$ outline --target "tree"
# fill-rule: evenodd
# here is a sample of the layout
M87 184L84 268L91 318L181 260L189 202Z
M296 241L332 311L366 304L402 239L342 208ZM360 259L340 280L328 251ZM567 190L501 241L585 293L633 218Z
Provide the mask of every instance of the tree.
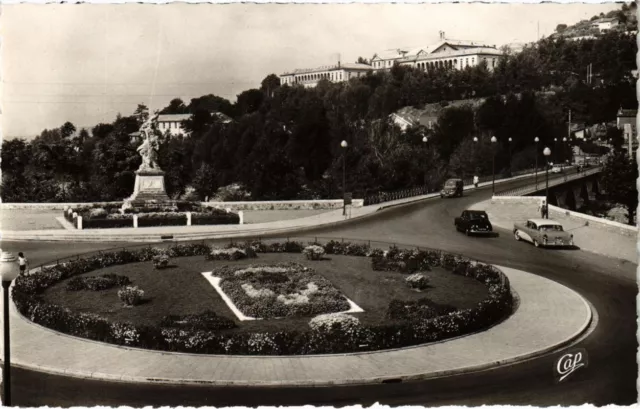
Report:
M251 90L244 91L237 96L237 100L235 106L235 111L237 115L243 115L253 113L259 109L265 97L264 93L262 91L255 89L249 89Z
M183 114L188 113L188 108L180 98L175 98L170 101L168 106L164 108L159 112L162 114Z
M359 56L356 62L356 63L361 64L363 64L370 65L369 61L366 58L360 57Z
M567 28L567 24L558 24L556 27L556 31L557 33L561 33L565 31Z
M142 125L149 117L149 111L148 107L144 104L138 104L136 109L133 114L136 118L139 125Z
M202 163L193 178L192 185L200 200L204 200L206 197L210 197L217 189L219 187L216 181L215 172L213 168L210 164L206 163Z
M622 151L617 151L608 157L603 168L602 177L603 186L609 199L625 207L627 211L628 225L635 225L635 217L638 204L638 193L636 187L636 182L638 178L638 169L635 157L631 160L627 154Z
M65 123L60 129L60 133L63 138L67 138L74 134L76 131L76 127L70 122L65 122Z
M275 92L281 85L280 78L274 74L270 74L262 80L260 90L269 98L273 97Z

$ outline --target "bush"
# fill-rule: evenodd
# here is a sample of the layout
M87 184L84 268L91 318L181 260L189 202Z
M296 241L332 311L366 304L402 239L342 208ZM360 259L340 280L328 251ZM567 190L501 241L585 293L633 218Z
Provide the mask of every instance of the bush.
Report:
M428 277L421 273L415 273L405 278L406 283L412 288L421 290L425 289L429 287L429 281Z
M354 316L343 313L332 313L328 314L319 315L311 319L309 323L310 328L315 331L329 332L336 331L350 332L360 325L360 321Z
M325 251L323 247L316 245L311 245L304 248L303 253L309 261L310 260L321 260L325 253Z
M109 289L116 286L122 286L130 284L130 279L125 276L121 276L114 274L106 274L96 277L74 277L69 280L66 287L66 291L77 291L84 290L99 291Z
M233 247L220 249L221 248L217 248L213 249L205 257L206 260L225 260L232 261L249 258L253 258L258 257L254 250L248 249L244 249Z
M187 218L186 214L176 213L168 213L142 213L138 214L138 227L165 226L187 226Z
M427 298L422 298L416 301L392 300L389 305L387 311L387 317L393 320L425 320L448 314L457 310L456 308L451 306L438 304L433 302Z
M89 213L89 217L92 219L106 218L108 214L108 212L103 208L97 208L95 209L91 209Z
M144 291L139 289L137 286L127 286L118 291L118 296L123 303L127 306L132 306L139 305L143 300L144 295Z
M159 323L160 327L173 328L177 328L193 330L219 330L235 328L236 326L234 321L225 317L219 316L211 311L206 311L200 314L180 316L170 315L164 317Z
M158 255L154 256L153 260L153 264L155 269L163 269L168 267L169 266L170 258L168 254L160 254L162 255Z

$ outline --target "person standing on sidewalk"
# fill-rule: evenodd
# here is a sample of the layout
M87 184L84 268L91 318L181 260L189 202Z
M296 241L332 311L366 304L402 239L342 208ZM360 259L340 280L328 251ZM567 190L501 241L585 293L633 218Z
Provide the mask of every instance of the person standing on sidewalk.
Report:
M473 183L475 188L478 188L479 180L479 178L476 174L473 178Z
M545 200L542 200L539 205L538 210L540 212L541 216L541 218L546 219L548 219L548 208Z
M20 273L20 275L25 275L28 270L28 261L23 252L19 252L18 254L18 258Z

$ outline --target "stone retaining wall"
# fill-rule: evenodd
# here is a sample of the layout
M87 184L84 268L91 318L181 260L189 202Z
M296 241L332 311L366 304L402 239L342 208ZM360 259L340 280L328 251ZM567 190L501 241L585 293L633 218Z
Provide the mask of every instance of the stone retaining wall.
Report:
M283 210L322 210L341 209L344 202L340 199L336 200L319 200L303 201L299 200L289 201L274 201L220 202L202 202L203 206L225 209L231 209L231 211L240 211ZM97 204L102 206L107 205L120 205L124 202L98 202L94 203L0 203L0 210L32 209L35 210L64 210L67 206L72 208L89 205ZM363 199L353 199L352 204L353 207L363 207Z
M558 220L566 219L583 222L587 225L619 234L632 237L637 237L638 233L638 227L624 224L617 222L571 211L551 205L549 205L549 212L550 216Z

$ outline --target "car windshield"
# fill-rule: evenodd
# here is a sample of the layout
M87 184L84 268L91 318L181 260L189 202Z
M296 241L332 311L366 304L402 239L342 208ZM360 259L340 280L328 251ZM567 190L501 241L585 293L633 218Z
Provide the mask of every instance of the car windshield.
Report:
M450 180L445 183L446 188L447 187L455 187L456 185L456 181L454 180Z
M563 231L563 230L562 226L558 225L543 225L539 227L539 230L544 231Z
M478 220L485 219L487 218L487 214L483 212L482 213L478 212L470 212L469 214L469 218L472 220Z

